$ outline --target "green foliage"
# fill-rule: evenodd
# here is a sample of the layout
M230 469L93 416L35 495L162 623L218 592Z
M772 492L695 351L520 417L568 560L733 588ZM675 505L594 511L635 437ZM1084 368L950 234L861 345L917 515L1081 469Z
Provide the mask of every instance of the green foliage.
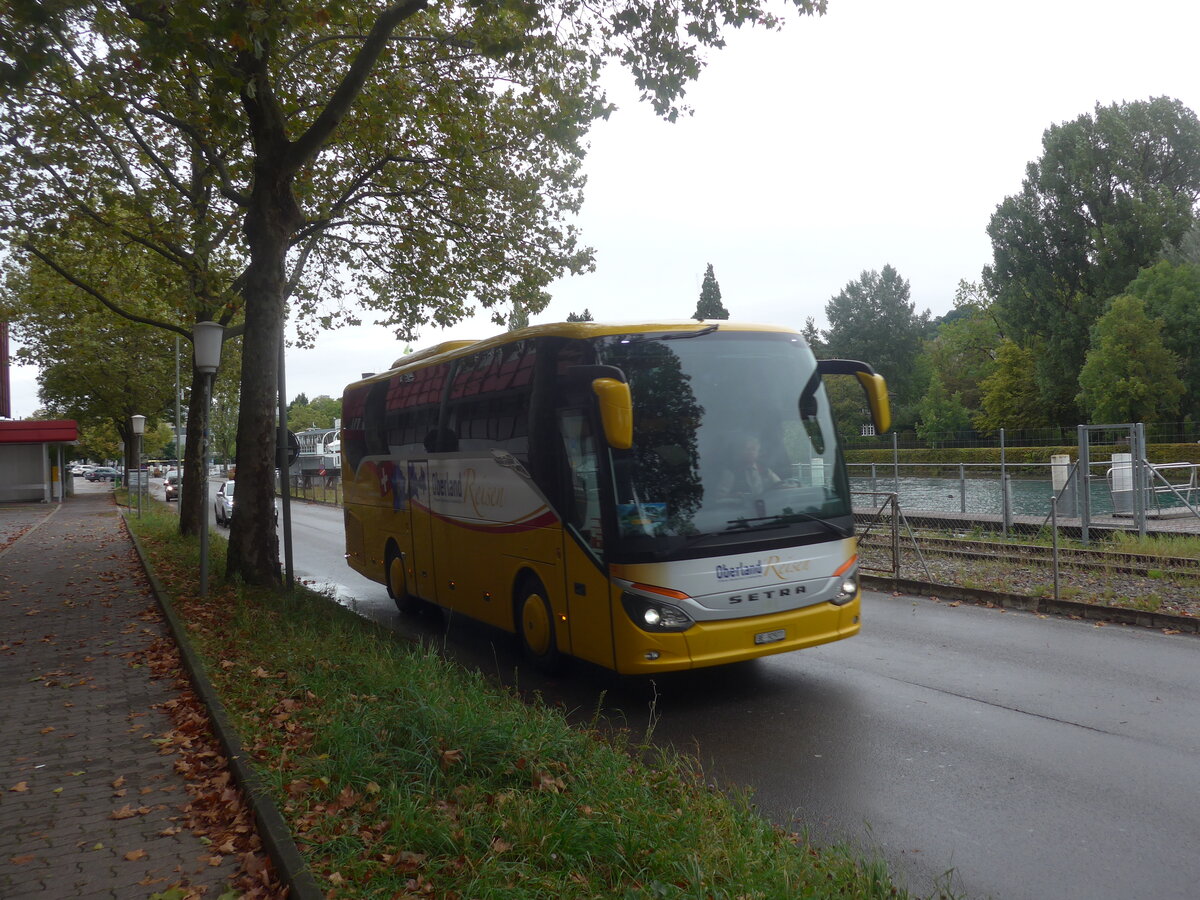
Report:
M1114 299L1109 309L1092 328L1092 342L1079 378L1079 402L1088 411L1092 424L1160 421L1175 416L1185 387L1177 375L1179 360L1163 344L1161 321L1147 317L1143 300L1123 294Z
M814 318L810 316L806 318L805 323L801 331L801 333L809 347L818 358L823 358L825 353L824 343L822 339L820 331L817 327Z
M1028 165L1021 193L1003 200L987 227L993 246L993 263L983 274L1011 336L1025 348L1037 347L1036 370L1039 395L1056 424L1076 422L1075 385L1088 348L1090 328L1113 298L1166 247L1177 245L1195 221L1194 205L1200 192L1200 119L1178 101L1162 97L1150 100L1101 106L1073 121L1050 127L1043 136L1043 157Z
M921 438L936 447L941 436L970 428L970 413L963 403L959 393L948 394L940 377L935 373L931 379L929 387L919 405L920 421L916 426L916 431Z
M696 310L691 317L697 320L713 319L726 320L730 317L728 310L723 306L720 287L715 277L713 265L709 263L706 269Z
M600 7L564 2L397 4L384 0L295 0L266 4L227 0L113 4L69 3L69 26L26 1L5 8L3 50L17 55L7 75L17 88L0 95L0 218L9 247L54 263L65 279L84 256L74 245L64 257L48 239L107 245L100 262L111 267L121 252L157 257L174 275L153 320L172 328L204 318L245 324L238 432L240 510L229 539L232 569L249 583L269 583L278 578L278 550L268 535L274 462L275 361L289 309L304 341L322 329L358 319L357 305L407 341L425 324L448 325L484 308L501 324L509 310L537 313L548 303L547 284L563 274L589 271L592 259L569 220L582 203L581 165L588 127L612 111L598 80L604 62L615 61L631 71L638 88L661 116L676 119L687 84L699 74L705 50L722 46L725 27L780 25L762 0L671 1L648 5L628 0ZM825 0L792 0L800 14L824 13Z
M582 313L578 314L572 312L567 315L566 320L568 322L592 322L594 320L589 310L585 308Z
M825 305L826 317L830 327L825 333L826 354L831 357L856 359L869 363L886 379L897 407L918 401L924 387L917 379L915 365L930 328L929 311L917 315L908 283L888 264L880 271L864 271L857 280L850 282Z
M1194 262L1182 262L1175 264L1163 261L1143 270L1125 292L1144 301L1146 316L1163 321L1162 343L1180 362L1179 374L1185 388L1182 404L1182 416L1196 420L1200 417L1200 345L1200 257ZM1200 228L1193 231L1200 237Z
M309 428L329 428L333 426L335 419L341 419L341 398L332 398L327 395L322 395L303 405L299 405L299 399L288 409L288 421L290 430L297 431Z
M982 286L961 281L955 296L953 309L937 323L937 335L926 345L925 354L932 370L938 374L948 395L959 395L964 407L973 413L979 412L982 399L982 383L996 369L996 356L1003 336L992 308L991 300Z
M43 264L35 261L27 266L9 265L0 288L0 319L7 319L22 345L16 355L18 361L36 364L42 369L39 396L46 408L58 417L75 419L83 427L110 425L115 439L131 446L130 417L136 414L147 415L147 427L151 430L172 406L174 395L173 345L156 329L111 316L84 301L77 290L61 280ZM112 274L111 278L135 289L138 272Z
M977 430L1018 429L1038 428L1049 424L1049 416L1043 411L1041 395L1035 378L1033 353L1020 347L1012 340L1004 340L997 350L995 371L981 382L981 413L974 419Z

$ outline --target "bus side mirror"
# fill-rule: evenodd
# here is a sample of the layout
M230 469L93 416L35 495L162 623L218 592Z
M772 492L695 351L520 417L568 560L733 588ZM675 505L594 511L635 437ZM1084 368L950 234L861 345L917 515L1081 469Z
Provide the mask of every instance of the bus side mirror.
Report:
M891 427L891 418L890 403L885 379L881 375L858 372L857 377L867 396L873 420L877 434L885 434Z
M611 378L597 378L592 381L592 388L599 401L599 411L606 441L612 449L625 450L632 448L632 431L633 415L630 389L627 383Z
M874 371L870 365L859 361L837 359L833 360L818 360L817 369L821 375L852 374L856 376L866 395L869 405L876 434L883 434L891 428L891 412L885 379Z

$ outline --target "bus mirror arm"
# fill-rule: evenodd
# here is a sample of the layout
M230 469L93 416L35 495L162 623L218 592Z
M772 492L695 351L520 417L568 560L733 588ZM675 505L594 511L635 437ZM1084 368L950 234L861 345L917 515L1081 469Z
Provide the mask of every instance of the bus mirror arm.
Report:
M629 384L612 378L601 377L593 379L592 388L599 401L599 411L606 441L613 449L624 450L632 448L632 403Z
M817 360L817 370L822 376L840 374L856 375L867 397L876 434L886 433L891 428L891 418L890 403L885 379L866 363L853 360L837 359Z
M593 381L597 379L612 379L625 384L627 379L624 373L619 367L608 365L574 365L566 368L565 377L574 381Z

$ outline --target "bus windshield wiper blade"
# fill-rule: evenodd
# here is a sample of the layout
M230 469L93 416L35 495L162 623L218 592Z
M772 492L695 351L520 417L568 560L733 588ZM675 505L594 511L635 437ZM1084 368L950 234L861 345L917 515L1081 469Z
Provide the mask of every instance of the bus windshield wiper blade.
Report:
M710 334L718 330L720 326L715 323L704 328L693 331L665 332L661 333L646 333L623 335L617 339L623 344L627 344L654 341L682 340Z
M842 538L850 537L853 531L847 532L826 519L802 512L787 512L774 515L750 518L744 517L728 521L729 528L725 531L743 530L767 530L774 528L783 527L798 520L811 522L819 525L824 529ZM770 523L765 525L761 524L757 525L753 523Z

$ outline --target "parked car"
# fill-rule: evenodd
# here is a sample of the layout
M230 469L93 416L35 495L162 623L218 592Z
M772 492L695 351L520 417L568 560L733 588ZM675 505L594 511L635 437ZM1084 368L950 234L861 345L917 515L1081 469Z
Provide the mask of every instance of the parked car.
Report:
M217 524L228 527L233 514L235 485L235 481L226 481L218 489L214 503L214 508ZM277 497L275 501L274 516L275 522L278 523L279 511L279 502Z
M88 473L96 468L93 464L77 464L72 467L71 472L72 476L86 476Z
M115 468L109 467L96 467L85 474L86 479L91 482L102 481L113 481L119 476L119 472Z
M176 471L168 474L164 482L164 493L166 501L179 500L180 476Z

